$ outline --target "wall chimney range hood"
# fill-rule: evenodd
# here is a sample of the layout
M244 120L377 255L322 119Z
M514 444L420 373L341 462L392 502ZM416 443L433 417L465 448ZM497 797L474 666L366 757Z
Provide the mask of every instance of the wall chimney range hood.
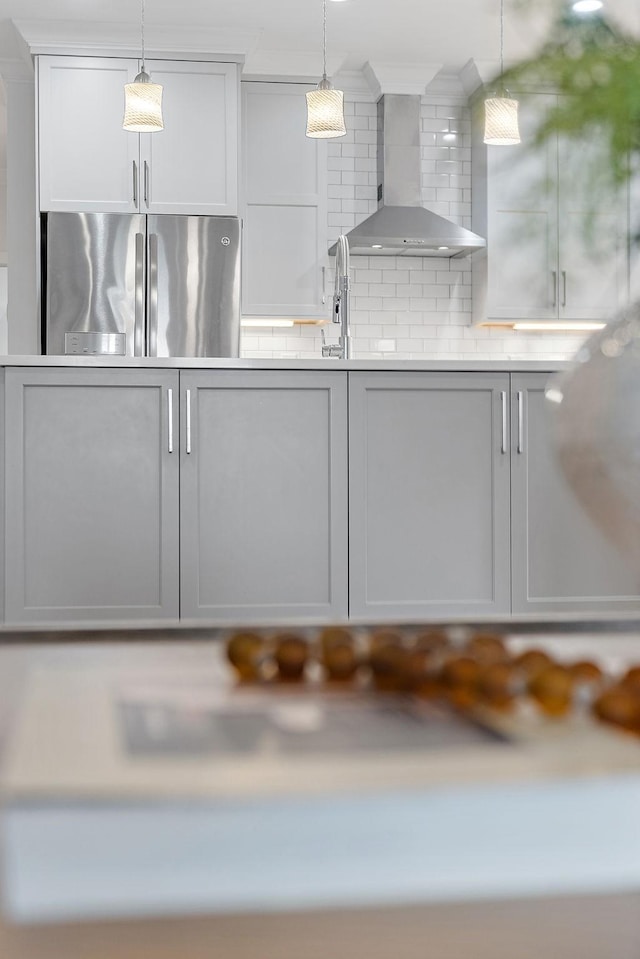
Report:
M484 238L424 208L422 204L420 134L420 95L384 94L378 102L378 168L379 198L382 202L378 210L347 234L351 255L400 255L442 257L464 257L486 246ZM330 255L335 255L337 243L329 249Z

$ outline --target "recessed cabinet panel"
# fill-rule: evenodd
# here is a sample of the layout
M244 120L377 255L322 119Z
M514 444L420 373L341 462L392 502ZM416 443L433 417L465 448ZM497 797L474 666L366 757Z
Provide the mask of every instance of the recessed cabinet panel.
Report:
M10 369L6 376L7 461L11 464L6 490L6 555L12 558L6 569L8 622L97 621L104 619L148 619L178 616L178 454L169 453L168 388L177 396L178 374L153 371L115 372Z
M306 107L305 90L310 88L295 85L294 92L273 92L272 85L252 83L247 86L244 104L246 171L249 203L259 201L270 195L275 199L303 195L316 196L319 192L317 160L317 141L305 135L306 123ZM277 85L278 90L284 85Z
M350 557L351 615L379 619L413 618L428 615L455 615L508 612L510 603L508 507L509 497L509 458L501 425L508 388L508 375L466 374L457 377L443 374L350 374Z
M566 481L555 453L550 415L544 395L547 374L513 374L512 379L513 392L512 515L513 586L513 612L548 611L585 612L591 610L638 609L640 602L637 583L622 557L589 518Z
M146 209L160 213L167 213L236 215L237 211L237 172L238 152L237 69L235 64L157 61L149 61L147 65L154 82L163 84L163 112L165 127L161 133L141 135L141 149L144 196L146 179Z
M549 269L549 265L552 261L552 247L555 226L548 211L525 211L501 209L495 212L493 224L493 240L489 256L504 258L504 269L498 269L492 262L488 272L488 296L493 318L514 318L514 304L518 303L517 314L520 319L545 317L551 319L557 314L557 272ZM516 243L521 248L513 250Z
M38 58L38 88L40 209L45 210L99 210L105 212L128 212L136 209L139 156L139 137L122 129L124 109L124 85L134 80L137 70L137 61L118 59L42 56Z
M252 311L259 314L285 316L293 314L304 315L315 311L322 299L325 274L317 256L318 207L313 206L255 205L247 207L244 229L245 263L243 293L243 312ZM274 255L274 251L286 251L286 256ZM329 317L329 306L325 313Z
M326 620L347 615L347 469L346 446L346 374L273 372L219 373L182 375L183 422L190 441L183 446L181 484L182 617L250 621L310 616Z

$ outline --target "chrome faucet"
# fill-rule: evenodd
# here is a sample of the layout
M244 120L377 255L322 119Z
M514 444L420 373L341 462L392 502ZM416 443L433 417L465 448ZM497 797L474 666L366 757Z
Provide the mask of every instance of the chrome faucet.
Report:
M322 344L322 356L348 359L352 359L352 348L350 326L350 282L349 259L349 245L346 235L339 235L337 242L335 272L335 285L333 299L332 322L340 325L340 336L337 344L326 344L324 330L321 330Z

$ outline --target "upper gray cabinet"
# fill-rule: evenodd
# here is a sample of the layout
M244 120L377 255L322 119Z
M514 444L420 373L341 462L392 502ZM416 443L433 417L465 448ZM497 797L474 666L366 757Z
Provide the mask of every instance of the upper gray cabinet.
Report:
M638 584L624 559L585 513L563 474L553 447L551 425L545 397L547 374L512 374L512 581L514 613L620 611L640 608Z
M518 94L522 143L517 146L501 147L483 145L483 101L475 104L473 131L473 229L487 238L487 249L473 256L474 323L537 320L572 322L606 319L627 302L629 286L628 230L629 218L628 190L616 192L594 179L593 172L603 160L604 144L595 136L584 140L555 138L536 148L533 135L543 115L557 104L557 96L549 94Z
M38 85L39 205L42 211L139 212L236 215L238 211L238 66L233 63L178 61L146 61L153 80L163 85L164 130L150 135L123 131L124 84L132 81L140 69L139 60L93 57L39 56L37 65Z
M509 504L510 496L510 468L507 430L509 374L394 373L350 373L350 615L375 621L508 613L510 609Z
M314 87L299 84L244 82L242 86L242 106L243 249L243 315L308 319L326 318L330 315L325 287L327 266L326 147L325 141L306 137L306 91Z

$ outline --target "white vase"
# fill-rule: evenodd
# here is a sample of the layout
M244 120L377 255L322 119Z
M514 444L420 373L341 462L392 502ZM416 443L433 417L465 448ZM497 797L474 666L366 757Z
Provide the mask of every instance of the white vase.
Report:
M640 304L634 304L586 342L569 368L551 381L546 392L553 435L562 468L577 497L594 522L626 557L640 582Z

